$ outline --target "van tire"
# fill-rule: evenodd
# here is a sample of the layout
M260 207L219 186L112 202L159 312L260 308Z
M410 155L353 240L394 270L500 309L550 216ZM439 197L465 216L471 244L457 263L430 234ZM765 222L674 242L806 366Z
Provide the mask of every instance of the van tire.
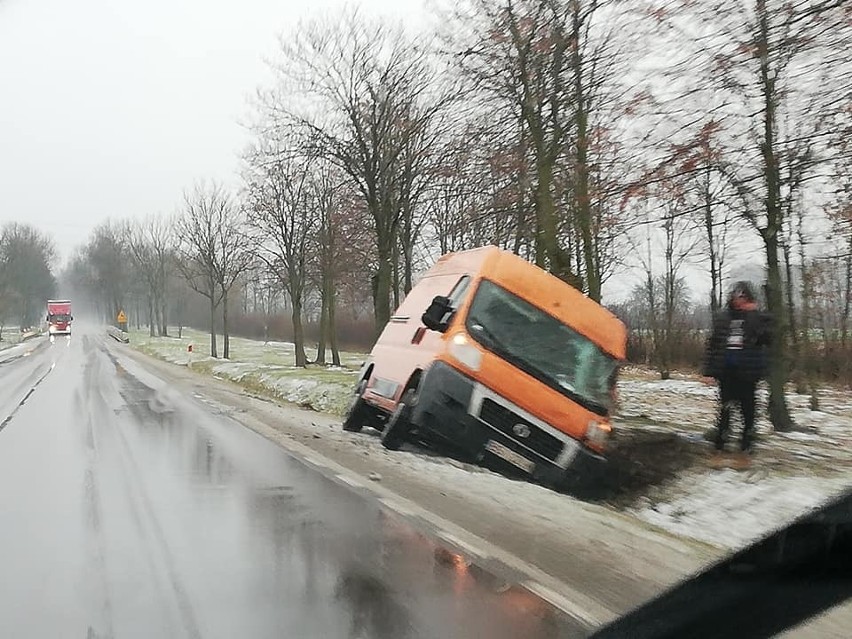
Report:
M410 420L412 411L417 399L417 394L415 389L408 389L403 395L394 412L388 421L381 435L381 440L384 447L389 450L399 450L406 440L412 426Z
M368 419L369 408L363 398L363 393L367 385L366 378L359 383L353 395L350 405L343 422L343 430L349 432L360 432L363 428Z

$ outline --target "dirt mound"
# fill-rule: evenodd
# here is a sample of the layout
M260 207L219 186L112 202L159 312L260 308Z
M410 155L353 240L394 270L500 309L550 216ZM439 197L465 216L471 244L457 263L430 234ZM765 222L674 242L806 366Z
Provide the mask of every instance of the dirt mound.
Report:
M605 502L620 508L628 507L652 488L674 479L685 471L705 464L708 454L708 444L701 438L686 437L682 434L636 430L617 431L608 451L608 469L598 486L581 489L577 495L591 500Z

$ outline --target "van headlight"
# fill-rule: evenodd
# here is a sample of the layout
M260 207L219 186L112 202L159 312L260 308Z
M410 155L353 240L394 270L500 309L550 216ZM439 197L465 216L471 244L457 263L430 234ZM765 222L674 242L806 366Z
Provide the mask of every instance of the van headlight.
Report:
M480 370L482 359L482 353L470 341L465 334L456 334L451 340L449 346L449 354L455 359L469 369L476 371Z
M592 447L603 448L611 435L611 428L610 424L593 420L588 421L585 439Z

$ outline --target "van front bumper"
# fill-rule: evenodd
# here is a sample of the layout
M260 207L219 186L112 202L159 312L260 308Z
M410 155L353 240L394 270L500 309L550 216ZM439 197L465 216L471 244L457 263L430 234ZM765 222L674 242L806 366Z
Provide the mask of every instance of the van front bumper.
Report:
M528 437L525 442L490 424L471 412L477 382L443 362L435 362L422 379L411 420L419 432L427 439L437 439L477 461L489 460L503 466L507 464L515 470L525 473L537 482L560 489L583 490L587 484L593 485L604 479L607 465L606 458L592 451L575 440L568 437L560 454L553 446L553 438L540 431L538 437ZM517 417L519 423L527 422L521 417Z

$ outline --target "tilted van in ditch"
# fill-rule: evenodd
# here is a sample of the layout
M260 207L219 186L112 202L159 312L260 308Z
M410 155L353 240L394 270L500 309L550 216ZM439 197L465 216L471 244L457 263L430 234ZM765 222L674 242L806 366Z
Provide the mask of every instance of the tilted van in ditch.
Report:
M411 437L447 445L475 459L492 456L549 485L563 485L568 478L591 474L605 463L604 451L610 434L617 375L626 353L627 329L613 314L568 284L514 254L495 247L486 247L442 256L403 301L383 331L365 363L344 424L345 430L356 431L367 425L381 429L384 446L397 449Z

